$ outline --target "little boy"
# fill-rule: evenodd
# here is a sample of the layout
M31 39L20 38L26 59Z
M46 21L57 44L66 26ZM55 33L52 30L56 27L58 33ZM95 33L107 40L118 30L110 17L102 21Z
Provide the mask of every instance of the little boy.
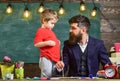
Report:
M41 77L46 77L48 78L54 75L51 74L53 74L55 67L54 67L56 63L56 62L60 61L60 43L55 34L52 30L55 25L55 24L58 20L58 18L57 14L54 10L50 9L47 9L45 10L40 14L41 26L37 31L34 39L34 46L39 48L40 50L40 55L39 66L41 70Z

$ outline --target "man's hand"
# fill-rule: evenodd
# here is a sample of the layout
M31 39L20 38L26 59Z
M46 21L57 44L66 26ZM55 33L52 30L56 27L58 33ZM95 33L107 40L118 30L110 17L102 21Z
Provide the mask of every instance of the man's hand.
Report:
M56 64L56 68L59 69L63 70L64 66L64 65L63 61L58 61Z

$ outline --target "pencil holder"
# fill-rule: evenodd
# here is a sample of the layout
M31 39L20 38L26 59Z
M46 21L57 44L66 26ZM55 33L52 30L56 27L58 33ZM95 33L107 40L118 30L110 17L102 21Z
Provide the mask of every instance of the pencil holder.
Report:
M14 71L14 66L16 65L9 65L11 66L5 65L0 65L1 69L1 71L2 79L6 79L6 75L9 74L13 73Z
M15 75L17 79L23 79L24 77L24 70L21 66L20 68L15 68Z

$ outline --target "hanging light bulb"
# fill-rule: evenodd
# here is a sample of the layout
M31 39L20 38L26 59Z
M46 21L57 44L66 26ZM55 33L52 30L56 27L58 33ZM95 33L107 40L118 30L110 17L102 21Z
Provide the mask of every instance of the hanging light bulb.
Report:
M7 14L11 14L13 12L12 5L10 3L7 5L6 12Z
M38 13L39 13L43 12L45 8L44 9L44 5L45 4L41 3L38 9Z
M25 18L29 18L31 14L27 6L26 6L23 13L23 17Z
M63 15L65 12L65 10L62 4L61 4L59 8L59 12L58 10L59 15Z
M94 7L90 14L93 18L94 17L97 15L97 7Z
M86 9L85 3L82 1L80 3L80 11L85 11Z

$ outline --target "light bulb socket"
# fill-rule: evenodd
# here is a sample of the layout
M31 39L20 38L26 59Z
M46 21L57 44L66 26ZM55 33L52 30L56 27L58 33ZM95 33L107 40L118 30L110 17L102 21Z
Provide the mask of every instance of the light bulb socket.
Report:
M64 8L62 4L59 6L59 10L61 8Z
M95 7L92 9L97 11L97 7Z
M41 1L40 6L44 6L44 5Z
M10 3L6 6L8 7L12 7L12 5Z
M26 6L24 10L25 11L29 11L28 7Z
M82 0L80 3L80 5L84 5L85 4Z

